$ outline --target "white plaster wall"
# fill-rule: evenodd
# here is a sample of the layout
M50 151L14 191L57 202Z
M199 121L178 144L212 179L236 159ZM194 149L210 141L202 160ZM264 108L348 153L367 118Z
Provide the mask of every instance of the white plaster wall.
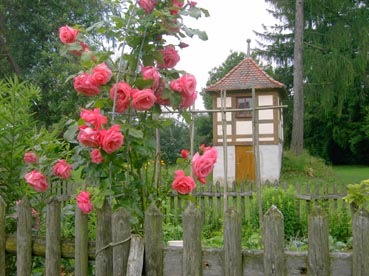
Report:
M224 176L224 161L223 146L214 146L217 150L217 161L215 164L213 172L213 181L214 183L218 181L223 185L225 181ZM228 146L227 148L228 164L227 174L228 181L226 182L230 183L235 180L235 146Z
M279 180L281 170L282 154L283 147L281 143L277 145L259 145L260 159L260 167L261 181L263 182L267 180L273 182L276 180Z

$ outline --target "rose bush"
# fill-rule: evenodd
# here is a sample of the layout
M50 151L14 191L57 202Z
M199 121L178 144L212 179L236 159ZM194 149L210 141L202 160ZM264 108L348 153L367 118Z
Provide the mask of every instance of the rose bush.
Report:
M98 23L89 28L62 26L59 30L59 37L61 41L61 52L80 67L78 72L73 72L69 79L73 81L73 87L80 97L88 97L90 101L87 106L81 107L80 118L70 118L64 137L70 144L74 152L65 154L55 164L49 177L57 177L67 180L74 174L82 183L77 192L77 205L85 214L93 210L93 203L98 208L107 195L116 204L127 207L134 215L140 217L150 202L160 200L160 196L166 196L171 187L182 194L189 194L196 186L196 182L191 175L186 176L183 170L177 170L172 183L163 183L158 166L162 165L157 145L157 129L167 126L171 119L161 115L163 111L171 111L181 113L186 120L190 117L186 109L192 106L197 97L195 75L174 69L180 60L180 50L191 46L182 40L195 35L202 39L207 39L205 32L183 26L183 16L199 17L209 15L206 10L198 7L194 1L170 0L138 0L137 2L128 0L122 4L122 17L112 17L109 22ZM203 146L203 154L195 154L192 161L193 174L202 184L210 172L216 159L215 149ZM94 31L114 36L115 41L120 43L121 54L117 55L114 51L103 51L106 45L94 44L88 34ZM39 171L35 170L25 176L26 181L37 191L45 191L47 187L46 177ZM191 162L188 151L182 153L182 157ZM29 153L25 161L36 165Z

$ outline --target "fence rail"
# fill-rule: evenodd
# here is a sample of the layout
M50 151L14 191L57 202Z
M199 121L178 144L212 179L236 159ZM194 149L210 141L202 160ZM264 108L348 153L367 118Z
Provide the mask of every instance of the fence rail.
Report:
M46 237L32 237L32 208L26 196L17 207L17 229L16 236L5 235L5 203L0 197L0 276L5 276L5 254L16 254L17 262L17 275L27 276L31 275L33 256L45 256L45 274L51 276L61 274L61 258L75 258L75 276L88 276L88 262L94 259L96 276L124 275L163 275L168 276L193 275L287 275L338 275L342 276L369 275L369 239L367 234L369 230L369 214L364 210L355 211L352 221L353 237L353 251L348 253L330 253L328 249L328 223L326 210L317 205L312 207L308 221L308 236L309 244L307 252L289 252L284 250L284 219L277 207L271 206L264 216L263 251L241 250L241 214L231 207L224 215L224 249L206 249L201 246L202 223L200 222L201 212L194 204L189 204L183 214L183 248L165 247L163 241L163 215L155 205L150 206L145 213L144 238L131 235L129 214L122 207L113 212L107 202L97 212L96 241L90 242L87 238L88 215L84 214L77 208L75 219L75 240L66 242L61 236L60 214L61 208L60 202L54 199L47 202Z

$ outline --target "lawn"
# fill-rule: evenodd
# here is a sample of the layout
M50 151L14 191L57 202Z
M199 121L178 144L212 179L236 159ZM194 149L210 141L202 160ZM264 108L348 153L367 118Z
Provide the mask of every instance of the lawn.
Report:
M347 184L351 184L360 183L362 180L369 179L369 166L358 166L353 165L349 166L333 166L332 168L336 179L341 183Z

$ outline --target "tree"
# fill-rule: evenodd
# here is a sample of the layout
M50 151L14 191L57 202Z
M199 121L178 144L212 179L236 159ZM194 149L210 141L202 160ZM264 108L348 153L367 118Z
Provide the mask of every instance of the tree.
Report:
M304 19L305 17L303 70L304 74L304 147L309 150L312 154L320 156L333 163L368 163L368 149L364 146L368 143L367 128L367 122L365 116L368 103L368 58L369 42L366 36L362 34L369 32L368 18L369 14L368 4L364 1L319 1L305 0ZM280 20L280 24L270 27L265 27L264 33L259 35L264 39L265 43L261 45L263 49L257 52L263 57L270 59L278 67L275 71L279 74L281 81L286 84L289 92L288 100L294 98L291 77L293 65L293 57L295 14L295 1L269 0L273 7L272 11L274 16ZM289 130L291 120L285 118L285 127ZM285 114L291 114L291 104ZM289 142L289 136L284 140Z
M294 57L294 97L293 120L292 132L291 147L291 151L297 155L301 155L303 148L303 140L304 130L303 126L304 120L304 104L303 81L303 44L304 22L304 0L296 0L295 30Z

